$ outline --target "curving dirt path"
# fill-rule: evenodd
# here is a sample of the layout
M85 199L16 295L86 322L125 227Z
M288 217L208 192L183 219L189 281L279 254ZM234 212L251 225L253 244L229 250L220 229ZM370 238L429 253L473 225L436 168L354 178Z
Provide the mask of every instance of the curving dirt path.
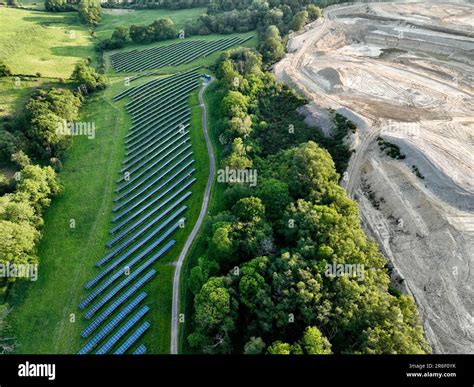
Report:
M195 239L201 227L207 212L208 205L215 174L215 158L211 142L208 131L207 122L207 113L205 104L203 98L203 94L207 87L215 79L211 79L211 81L203 85L198 94L201 111L201 117L203 132L209 157L209 173L201 209L197 220L175 264L176 266L173 281L172 306L171 339L171 343L170 350L171 354L178 354L179 316L179 289L181 272L182 266L191 246Z

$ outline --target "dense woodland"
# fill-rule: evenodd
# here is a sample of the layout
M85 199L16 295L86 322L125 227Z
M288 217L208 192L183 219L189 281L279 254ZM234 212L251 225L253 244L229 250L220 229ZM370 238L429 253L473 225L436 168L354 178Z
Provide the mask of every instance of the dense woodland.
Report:
M338 184L339 176L329 153L311 133L316 131L305 126L300 117L293 113L297 105L304 103L284 86L276 82L272 74L262 70L262 57L255 51L240 49L221 57L217 71L221 101L220 138L226 152L221 167L257 169L258 183L255 188L244 183L230 184L225 193L225 210L214 216L207 224L205 230L207 249L191 272L190 288L194 295L193 331L187 338L193 350L204 353L289 354L368 353L425 353L430 351L413 300L407 296L391 294L385 259L374 242L368 240L360 226L357 205ZM364 267L363 279L347 275L327 276L326 270L328 264L358 264ZM296 131L287 131L290 124L295 126ZM267 142L272 135L276 140Z

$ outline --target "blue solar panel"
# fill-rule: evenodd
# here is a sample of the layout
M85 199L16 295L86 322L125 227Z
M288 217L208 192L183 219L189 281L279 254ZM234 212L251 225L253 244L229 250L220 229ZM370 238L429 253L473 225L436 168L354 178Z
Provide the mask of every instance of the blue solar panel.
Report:
M108 323L77 353L80 354L86 354L92 350L93 348L97 346L99 342L103 340L114 328L132 312L141 302L146 297L146 293L142 292L136 297L123 309Z
M145 127L140 127L134 130L133 127L130 129L129 133L126 137L125 143L127 144L143 135L145 133L149 133L150 131L154 131L159 128L162 123L167 121L171 117L175 116L180 113L189 109L188 104L184 103L178 108L173 110L168 114L150 125L144 126Z
M120 205L115 207L113 210L114 213L124 205L124 203L128 203L130 205L127 208L113 218L112 221L115 222L127 214L132 210L151 197L154 193L159 191L172 181L178 177L185 170L185 176L190 176L196 170L193 168L186 171L189 166L194 163L194 160L190 160L190 161L177 171L165 180L157 187L153 188L150 192L149 190L153 185L155 183L159 181L159 178L148 184L146 188L145 188L140 191L142 193L137 193ZM132 204L129 202L136 198L140 195L140 199ZM175 167L179 165L179 162L171 166ZM161 174L162 177L166 176L165 174ZM142 194L146 191L146 195ZM170 172L174 170L172 168ZM164 172L168 174L169 172Z
M184 140L170 150L164 155L155 161L145 169L137 174L135 174L128 180L117 188L115 192L119 192L126 188L135 181L142 176L151 172L151 174L147 175L140 181L134 184L127 192L127 194L133 191L157 173L167 165L167 163L162 164L158 167L152 171L153 166L154 167L158 165L169 156L173 154L175 151L179 150L181 151L176 156L190 148L192 144L186 144L188 140Z
M177 78L170 82L169 82L167 87L163 88L158 88L156 87L152 88L147 92L140 92L139 98L132 98L132 100L125 105L128 112L132 114L139 111L142 106L149 106L151 102L153 102L155 96L163 94L166 95L176 90L176 87L180 88L183 85L185 85L191 81L196 79L197 74L195 73L193 74L188 74L182 77Z
M87 337L104 321L122 304L133 294L139 289L147 283L157 272L153 269L152 269L139 279L117 299L108 307L87 327L82 331L81 336L85 338ZM88 311L84 317L89 320L95 312Z
M155 262L163 253L173 246L176 242L175 240L171 240L161 249L154 255L143 264L136 269L132 272L123 280L119 283L112 289L102 298L98 302L94 304L88 312L93 314L97 311L103 306L122 289L127 286L144 270L149 266Z
M181 73L175 77L171 76L164 78L157 79L132 88L125 91L115 96L114 99L118 100L126 96L131 96L132 100L125 105L128 108L132 103L136 103L142 101L143 97L155 92L168 84L173 84L177 80L189 77L193 73L190 72L186 73ZM138 94L138 98L133 96L137 96Z
M128 234L143 223L145 220L153 215L166 204L171 200L181 193L181 191L178 191L177 194L174 194L161 203L158 207L149 212L141 218L139 219L127 228L121 232L107 243L107 247L111 247ZM191 191L188 191L177 200L180 202L184 200L191 195Z
M131 196L127 197L125 201L113 208L114 213L115 212L145 192L151 187L158 182L164 177L173 171L177 167L180 165L193 154L193 152L189 152L158 176L148 182L146 186L142 188ZM144 183L140 183L133 187L133 188L126 191L115 199L116 202L121 200ZM176 159L184 153L186 149L184 149L178 153L164 163L164 167ZM147 181L159 171L154 171L151 175L147 176L145 181ZM183 168L187 168L190 164L194 163L194 160L190 160ZM187 147L188 149L191 145L189 143Z
M145 147L140 147L121 163L125 165L134 159L136 163L151 152L160 147L163 142L162 141L158 142L158 141L175 132L181 132L190 125L182 126L173 125L173 126L166 128L158 133L158 136L154 139L152 143ZM121 172L130 167L126 166ZM142 153L146 151L146 153Z
M133 96L138 94L143 95L146 90L154 90L157 88L175 81L178 79L188 77L194 73L195 69L193 69L186 72L181 73L175 76L170 76L157 79L153 80L131 88L124 91L114 96L114 100L119 100L127 96ZM134 97L133 100L137 100Z
M130 261L123 267L116 272L90 294L87 297L79 306L82 310L84 308L111 285L111 284L124 275L127 268L129 269L141 260L145 256L152 251L175 231L179 227L180 223L178 223L169 228L160 238L155 241L149 246L142 251L135 257Z
M174 127L164 133L163 132L163 137L157 138L155 141L160 140L166 136L171 133L171 135L167 137L162 141L149 145L150 149L146 150L146 148L140 150L140 151L136 152L130 157L123 162L123 164L128 164L119 172L123 172L130 169L134 165L138 163L145 158L151 153L155 152L158 149L162 147L164 143L165 143L170 139L180 134L186 134L190 133L185 130L188 125L178 128Z
M132 353L134 355L138 355L145 354L147 350L146 346L143 344L140 345L140 346L135 349Z
M165 101L174 95L175 95L176 87L180 89L186 86L189 82L189 80L183 79L171 84L164 88L155 88L146 93L142 94L140 92L140 98L134 98L129 102L125 105L127 112L133 116L139 115L143 115L147 111L156 109L157 104L159 107Z
M149 306L144 306L133 316L124 324L120 327L118 331L97 350L96 354L104 354L111 350L116 343L131 329L132 329L135 324L149 311Z
M116 258L112 264L102 271L86 284L85 288L88 289L95 285L99 281L106 275L119 265L119 264L125 260L133 253L143 246L149 241L153 239L161 230L179 216L179 215L184 209L180 210L182 211L177 211L168 218L158 227L154 230L142 240L132 246L132 248L120 256Z
M173 116L180 114L184 111L183 106L188 106L186 101L174 99L171 103L175 106L170 106L168 110L163 105L165 104L160 104L160 100L164 102L168 101L167 105L169 105L169 96L163 96L163 98L161 97L156 100L150 101L152 107L148 107L144 104L140 105L140 109L137 109L136 112L129 112L132 116L133 129L137 129L144 126L145 124L149 125L154 124L157 122L161 122L161 124L165 124L171 120L172 120ZM163 110L166 111L172 111L176 113L171 116L167 115L167 119L158 121L156 118L163 114ZM191 91L192 88L188 86L183 94L186 98L186 91ZM132 129L131 133L134 133ZM153 126L156 128L156 125Z
M137 139L135 143L128 143L127 146L126 156L133 155L137 150L145 149L154 143L157 137L160 135L161 131L152 132ZM175 127L180 124L184 124L190 121L190 109L187 110L179 115L174 119L167 122L163 127L164 129L172 127Z
M183 144L189 140L189 132L185 132L176 137L175 135L171 136L173 139L165 145L151 157L143 162L140 163L133 168L126 171L122 171L124 174L121 178L117 180L117 184L118 183L125 181L125 173L129 174L128 176L132 175L137 171L145 167L153 160L181 140L184 140L179 144ZM144 169L148 171L148 168Z
M129 102L125 105L128 113L132 115L132 117L145 115L149 111L153 111L162 106L171 98L176 97L176 92L175 94L176 87L181 88L186 86L190 82L185 80L169 86L163 89L156 89L152 90L147 94L140 95L140 98L135 98Z
M123 354L141 337L146 331L150 326L150 323L146 322L144 322L141 326L134 331L126 340L114 353L115 354Z
M161 200L178 186L180 188L176 191L176 195L173 194L170 198L173 198L190 186L196 181L196 178L189 178L188 176L184 176L170 186L164 191L154 197L150 200L143 206L123 220L108 232L112 234L116 232L131 222L135 218L145 213L145 209L146 210L154 205ZM153 208L153 212L159 210L164 205L160 204L157 207ZM170 202L168 197L164 203ZM188 180L186 181L183 183L184 180ZM143 219L146 220L146 218Z
M173 113L181 107L184 106L188 107L188 94L183 94L176 97L171 94L166 99L158 98L158 99L152 109L146 108L146 106L143 107L144 111L142 113L133 115L133 126L129 129L132 133L137 131L141 128L154 124L157 122L163 122L165 117L173 116Z
M166 215L178 205L182 201L179 200L160 214L144 227L134 234L129 238L108 254L97 263L96 266L99 267L111 259L118 254L129 245L135 241L140 237L145 234L146 231L157 223ZM187 206L181 206L175 213L180 213L187 209ZM162 228L161 224L159 227Z

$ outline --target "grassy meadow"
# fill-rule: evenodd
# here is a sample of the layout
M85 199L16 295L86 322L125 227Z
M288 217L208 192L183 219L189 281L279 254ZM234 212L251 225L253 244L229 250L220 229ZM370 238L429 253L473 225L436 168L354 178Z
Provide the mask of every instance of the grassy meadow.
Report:
M51 13L26 9L9 8L0 6L0 60L4 61L15 74L23 74L34 75L38 73L43 77L69 78L77 61L89 57L94 60L95 54L89 29L81 24L76 13Z

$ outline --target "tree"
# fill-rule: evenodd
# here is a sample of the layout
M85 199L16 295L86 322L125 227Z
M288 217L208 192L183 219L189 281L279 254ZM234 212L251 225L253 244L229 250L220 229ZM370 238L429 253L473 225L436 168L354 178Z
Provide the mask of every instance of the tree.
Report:
M28 156L21 150L19 150L19 151L11 155L11 161L15 162L17 164L21 167L24 167L31 164L31 162Z
M309 4L306 8L306 10L308 13L308 17L310 21L312 21L316 20L322 16L322 14L321 9L317 6L313 4Z
M296 13L290 25L290 29L294 31L300 31L308 21L308 12L306 11L301 11L297 13Z
M287 184L277 179L271 178L265 180L258 185L257 196L261 199L265 207L267 218L273 221L280 219L283 215L286 208L292 201L289 193L289 189Z
M10 221L18 224L24 222L32 224L38 224L34 209L28 202L24 201L20 201L16 198L15 194L7 194L0 197L0 220Z
M51 197L59 193L60 191L60 186L56 178L56 174L51 167L41 167L37 165L27 165L21 171L21 179L17 185L17 197L30 203L35 209L37 214L41 214L43 210L50 205Z
M262 354L265 348L265 344L261 338L262 337L256 337L252 336L249 341L245 344L244 349L244 354L251 355L255 355Z
M195 316L196 332L192 334L188 341L194 346L200 346L206 353L229 353L231 349L230 335L235 329L236 305L224 283L224 277L213 277L205 283L200 291L195 298Z
M189 286L191 290L195 295L199 292L203 285L210 277L218 274L219 268L219 264L215 261L204 256L198 257L198 265L192 268L190 273L189 280Z
M20 146L20 139L18 135L11 132L7 130L0 130L0 159L7 160L11 159L12 154L15 153Z
M225 85L227 89L233 90L238 89L242 81L242 78L238 71L234 69L231 59L224 59L226 53L224 53L220 63L217 68L217 76Z
M129 35L129 31L126 27L122 26L120 26L115 28L114 32L112 34L112 40L123 46L128 40L130 36Z
M284 46L278 28L274 25L270 25L267 29L264 40L260 48L265 62L270 63L276 62L284 56Z
M104 76L96 72L91 66L84 62L79 62L76 66L72 74L71 78L76 82L81 85L85 86L89 92L105 89L106 85L106 80Z
M376 325L369 328L363 333L363 342L362 347L364 353L375 354L421 354L430 353L431 349L424 335L414 303L408 296L402 296L398 299L390 298L389 307L384 309L385 318Z
M291 345L287 343L284 343L280 341L276 341L268 348L267 352L268 354L277 355L289 355L291 352Z
M265 208L260 199L255 197L249 197L247 198L242 198L233 206L232 211L238 218L240 220L244 222L250 222L255 223L259 222L264 218L265 212Z
M32 136L40 141L40 147L44 148L47 156L52 156L57 152L54 152L54 146L59 144L63 140L64 136L58 129L63 125L63 120L58 116L52 112L47 112L49 113L39 115L31 120L31 132Z
M302 198L309 198L317 202L321 202L329 196L331 191L338 181L338 175L335 170L333 161L327 151L319 146L315 143L310 141L299 146L280 153L274 160L269 168L275 170L275 174L281 177L284 182L288 185L291 196L295 199Z
M244 138L251 134L252 128L252 121L250 116L244 113L236 115L229 120L226 131L226 137L232 140L237 137L242 137Z
M66 8L67 3L66 0L45 0L45 8L47 11L54 12L60 12L65 10Z
M9 67L5 64L3 60L0 60L0 77L5 77L13 75Z
M236 183L227 187L224 193L224 197L225 207L229 209L239 200L245 197L248 197L252 195L252 189L247 185L241 183Z
M240 114L247 111L248 103L249 103L248 98L238 91L229 91L227 95L223 99L221 103L221 111L222 115L229 118Z
M101 14L100 0L81 0L79 4L79 16L83 23L93 26L97 26L101 19L100 12Z
M211 256L214 257L217 262L227 262L231 260L233 256L234 250L233 242L232 237L232 227L230 223L222 222L215 225L215 229L213 233L209 242Z
M151 41L158 41L175 38L177 37L177 32L173 21L169 18L163 18L155 21L148 26L148 33L151 34Z
M302 349L304 354L315 355L327 354L331 354L331 345L327 339L321 333L318 328L313 326L314 327L307 327L301 340L300 345Z
M65 121L72 121L77 118L79 109L81 105L81 98L75 95L69 89L62 89L52 88L48 90L38 89L28 101L25 110L27 123L24 127L25 135L28 139L29 149L42 159L47 158L56 157L64 151L70 143L69 137L62 131Z
M252 167L252 162L247 156L244 144L241 138L238 137L233 140L232 146L232 150L230 154L227 158L223 160L223 164L231 169L240 170Z
M35 227L26 222L16 223L10 221L0 220L0 264L4 265L13 264L32 264L37 263L37 258L35 254L35 245L39 237L39 233L35 228Z

